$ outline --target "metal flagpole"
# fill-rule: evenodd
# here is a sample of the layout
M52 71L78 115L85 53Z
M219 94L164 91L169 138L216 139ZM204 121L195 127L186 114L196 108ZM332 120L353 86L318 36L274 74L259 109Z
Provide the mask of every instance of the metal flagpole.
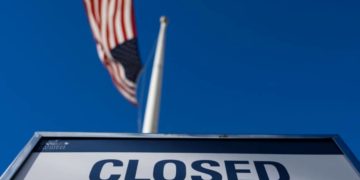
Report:
M164 57L165 39L166 28L168 23L167 18L163 15L160 19L160 29L158 37L157 46L153 64L149 90L146 105L144 121L143 126L142 133L157 133L158 125L158 117L160 108L161 88L162 84L163 66Z

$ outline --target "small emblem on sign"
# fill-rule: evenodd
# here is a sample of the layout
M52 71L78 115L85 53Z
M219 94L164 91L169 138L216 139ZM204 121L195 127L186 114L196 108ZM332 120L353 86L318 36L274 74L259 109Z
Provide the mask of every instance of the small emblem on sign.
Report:
M69 142L65 141L55 140L52 140L48 141L42 145L41 149L43 150L41 151L62 150L66 149L66 148L69 144Z

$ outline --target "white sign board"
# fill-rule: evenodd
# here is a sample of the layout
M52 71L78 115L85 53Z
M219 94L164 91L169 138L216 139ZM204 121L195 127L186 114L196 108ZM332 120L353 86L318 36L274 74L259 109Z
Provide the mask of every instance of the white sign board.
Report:
M39 137L20 164L13 163L13 166L19 166L14 170L2 176L13 179L26 180L87 180L119 180L198 180L207 179L220 180L224 179L234 180L238 179L257 180L360 180L354 157L350 157L339 144L334 137L276 137L249 137L241 136L221 138L217 137L149 135L124 135L102 136L98 134L88 134L84 136L71 136L71 133L60 136Z

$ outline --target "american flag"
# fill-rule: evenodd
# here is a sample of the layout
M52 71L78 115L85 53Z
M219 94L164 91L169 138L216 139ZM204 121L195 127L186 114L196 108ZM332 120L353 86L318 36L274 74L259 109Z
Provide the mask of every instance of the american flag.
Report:
M139 56L135 23L133 3L133 0L84 0L84 3L92 31L94 38L95 38L97 51L100 59L108 71L114 84L120 93L128 100L135 105L137 104L136 93L136 83L137 77L142 66Z

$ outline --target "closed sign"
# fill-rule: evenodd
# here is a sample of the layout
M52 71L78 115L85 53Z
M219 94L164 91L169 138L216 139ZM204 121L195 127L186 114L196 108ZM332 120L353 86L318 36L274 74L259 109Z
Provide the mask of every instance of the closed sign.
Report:
M309 138L281 137L252 137L240 136L222 138L214 136L210 137L192 136L139 135L113 134L113 136L96 134L86 134L82 137L79 135L72 137L70 132L61 136L40 136L32 146L25 159L18 166L16 170L6 172L3 177L10 177L14 179L43 180L80 180L84 179L97 180L198 180L208 179L219 180L225 179L234 180L238 179L257 180L360 180L359 174L355 163L356 159L351 159L337 143L333 137L315 137Z

